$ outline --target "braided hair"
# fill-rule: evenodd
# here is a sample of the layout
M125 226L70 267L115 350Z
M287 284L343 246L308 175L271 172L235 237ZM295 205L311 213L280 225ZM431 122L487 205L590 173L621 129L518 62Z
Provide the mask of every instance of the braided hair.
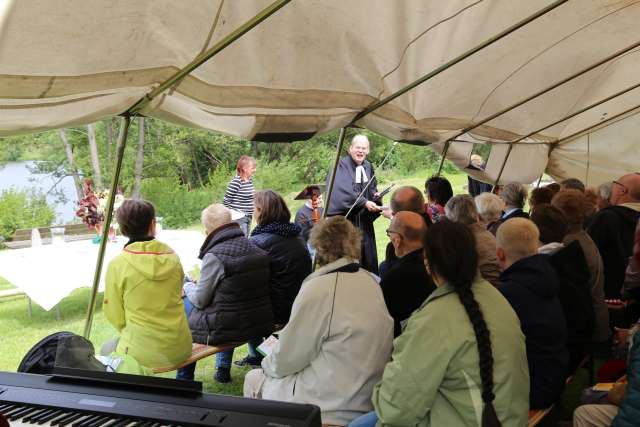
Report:
M440 277L453 287L466 311L472 325L476 339L479 358L479 368L482 385L482 398L484 405L481 427L501 426L494 408L493 403L495 396L493 392L493 358L490 333L479 306L474 297L471 287L477 272L478 264L478 256L475 246L475 239L472 233L465 225L447 220L443 220L429 227L424 238L424 252L431 274Z

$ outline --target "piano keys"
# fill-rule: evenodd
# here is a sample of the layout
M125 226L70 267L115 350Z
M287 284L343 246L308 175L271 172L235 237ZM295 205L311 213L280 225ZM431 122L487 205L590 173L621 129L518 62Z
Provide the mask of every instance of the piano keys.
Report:
M321 427L320 410L315 406L226 396L155 389L145 390L129 387L121 387L113 383L106 384L92 381L60 381L55 376L0 372L0 411L12 426L108 427L167 427L190 426L244 427L261 426L294 427Z

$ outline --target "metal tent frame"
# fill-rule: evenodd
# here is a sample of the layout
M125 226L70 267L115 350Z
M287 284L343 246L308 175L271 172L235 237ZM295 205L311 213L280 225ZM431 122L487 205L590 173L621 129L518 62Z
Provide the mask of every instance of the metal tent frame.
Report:
M276 0L245 23L229 34L213 46L200 54L192 61L142 98L121 115L125 118L122 130L119 136L117 150L116 168L111 184L111 189L107 203L105 222L102 233L98 256L84 330L84 335L87 339L90 335L109 229L112 218L116 190L118 185L128 132L132 117L141 115L144 108L160 95L178 85L186 76L286 5L292 0ZM335 179L337 168L348 128L357 127L357 122L371 113L464 60L555 9L569 0L557 0L545 7L433 70L406 86L380 100L373 103L355 115L349 123L341 128L336 147L336 153L327 190L327 199L323 217L327 214ZM448 149L453 142L458 142L457 138L510 111L545 94L562 85L640 46L640 41L625 48L582 70L524 99L465 128L454 136L446 140L437 174L441 172ZM544 130L634 89L640 86L639 84L626 89L578 111L523 137L513 141L506 142L509 147L496 182L498 183L514 145ZM640 107L638 106L555 142L556 144L588 131ZM551 147L553 143L543 142Z

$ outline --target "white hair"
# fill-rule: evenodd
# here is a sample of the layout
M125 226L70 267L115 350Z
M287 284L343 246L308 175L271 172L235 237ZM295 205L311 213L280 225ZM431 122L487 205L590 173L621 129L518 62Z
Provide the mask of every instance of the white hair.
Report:
M212 204L203 210L201 214L201 221L204 227L207 234L209 234L213 231L219 227L232 221L231 216L230 210L221 204Z
M613 182L608 182L601 184L598 188L598 194L602 199L606 200L610 200L612 192Z
M354 136L351 141L351 145L352 145L359 141L364 142L365 142L368 144L370 144L369 140L367 136L363 134L358 134Z
M474 200L478 213L483 221L490 222L497 220L500 216L505 206L504 201L498 196L492 193L484 192L477 196L476 196Z

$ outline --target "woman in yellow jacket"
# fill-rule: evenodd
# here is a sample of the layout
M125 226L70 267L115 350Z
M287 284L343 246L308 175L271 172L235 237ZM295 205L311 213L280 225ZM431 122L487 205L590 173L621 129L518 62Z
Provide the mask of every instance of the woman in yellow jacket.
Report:
M155 239L155 209L151 203L143 200L126 200L116 212L117 220L123 235L130 239L120 254L110 262L106 275L106 285L103 309L108 320L120 333L119 339L104 344L102 354L114 353L133 357L138 363L147 368L174 366L187 359L191 353L192 339L181 297L182 284L184 273L178 257L171 248Z

